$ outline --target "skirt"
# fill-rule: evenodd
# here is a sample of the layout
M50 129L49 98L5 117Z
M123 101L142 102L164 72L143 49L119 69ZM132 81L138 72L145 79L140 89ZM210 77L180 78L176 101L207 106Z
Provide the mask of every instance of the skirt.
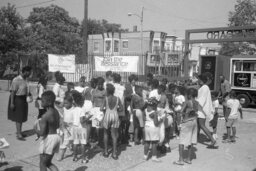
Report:
M20 123L26 122L28 118L28 104L26 100L26 95L22 96L16 96L15 94L14 101L15 108L14 110L10 109L11 101L11 96L9 97L8 110L8 120L9 120Z
M160 139L160 131L159 127L155 127L145 126L145 141L159 141Z

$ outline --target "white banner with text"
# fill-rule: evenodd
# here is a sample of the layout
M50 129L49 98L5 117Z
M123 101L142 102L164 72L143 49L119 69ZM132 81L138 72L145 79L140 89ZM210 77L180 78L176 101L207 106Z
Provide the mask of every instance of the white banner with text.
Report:
M95 56L95 71L98 71L105 72L110 70L114 72L137 72L138 70L138 64L139 56L119 56L103 57Z
M75 64L75 55L62 55L48 54L48 62L49 70L50 72L54 72L59 71L65 73L75 73L76 69Z

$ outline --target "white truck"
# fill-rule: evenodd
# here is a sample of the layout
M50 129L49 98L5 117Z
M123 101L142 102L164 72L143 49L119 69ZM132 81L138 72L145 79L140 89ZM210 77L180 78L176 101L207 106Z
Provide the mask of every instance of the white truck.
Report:
M211 91L219 91L220 87L220 83L219 76L224 74L225 78L229 81L231 85L231 89L235 91L237 95L237 97L240 101L243 107L247 107L251 104L256 104L256 55L236 55L231 57L223 56L200 56L200 73L209 72L213 75L213 82L210 86Z

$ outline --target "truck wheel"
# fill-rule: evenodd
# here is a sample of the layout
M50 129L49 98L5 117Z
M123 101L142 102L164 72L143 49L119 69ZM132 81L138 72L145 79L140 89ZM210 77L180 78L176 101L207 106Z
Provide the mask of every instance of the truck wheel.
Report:
M245 108L248 107L249 103L250 105L250 100L248 96L245 94L240 94L236 97L239 99L240 103L242 106L243 107Z

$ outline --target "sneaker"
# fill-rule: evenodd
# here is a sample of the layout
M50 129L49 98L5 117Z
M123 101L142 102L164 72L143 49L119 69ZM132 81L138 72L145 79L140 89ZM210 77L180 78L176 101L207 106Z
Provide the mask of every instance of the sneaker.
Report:
M143 160L147 161L148 159L148 155L144 155Z
M159 158L153 157L152 156L152 161L158 163L162 161L158 159Z

